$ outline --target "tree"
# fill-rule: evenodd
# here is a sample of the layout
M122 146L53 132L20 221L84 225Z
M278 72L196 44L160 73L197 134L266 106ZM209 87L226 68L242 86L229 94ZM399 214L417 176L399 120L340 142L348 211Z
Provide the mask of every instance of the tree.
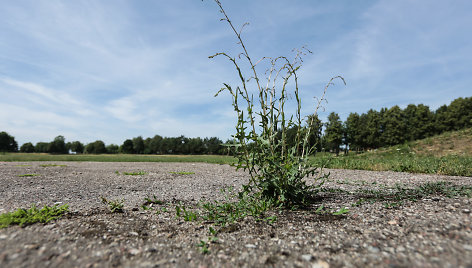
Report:
M35 150L34 145L30 142L26 142L28 143L24 143L20 148L20 152L28 153L32 153L36 151Z
M321 151L321 142L322 130L323 124L316 114L315 114L313 115L308 116L307 122L309 123L310 133L308 139L310 147L315 147L316 150L312 152L314 153L317 151Z
M84 151L84 145L79 141L75 141L71 143L70 143L69 147L68 145L70 151L75 152L77 154L82 154Z
M94 142L94 149L95 149L94 153L97 154L103 154L107 153L106 147L104 142L100 140L98 140Z
M130 139L126 139L128 140L125 140L121 147L121 149L120 151L125 154L133 154L134 152L133 145L133 141Z
M150 143L150 150L152 154L161 154L162 152L162 143L163 139L161 136L157 135L155 135L152 139Z
M137 154L143 154L145 149L144 142L142 136L137 136L139 137L133 138L132 143L133 141L133 152Z
M339 156L340 146L342 144L343 134L343 128L342 123L338 114L334 112L333 112L329 114L328 118L328 122L326 123L325 134L326 143L328 147L329 150L333 150L337 153L335 154Z
M151 147L152 139L150 138L146 138L144 141L144 154L152 154L152 151Z
M97 141L90 143L85 146L85 153L92 154L103 154L107 152L106 149L104 142L100 140L97 140Z
M415 140L422 139L434 135L434 114L430 111L429 107L422 104L420 104L417 106L413 104L409 104L403 111L403 113L405 128L405 139L410 141Z
M48 149L49 143L45 142L38 142L37 144L36 142L35 148L35 152L40 153L47 153L48 151Z
M59 154L67 154L68 152L67 148L66 147L65 139L63 136L59 135L53 141L49 143L47 151L48 153Z
M360 132L361 128L360 122L361 123L359 114L355 113L350 113L346 120L344 124L345 136L345 143L347 147L351 150L354 150L359 151L362 147Z
M204 151L204 144L203 140L199 137L195 138L189 139L187 144L188 148L188 152L191 154L202 154Z
M458 98L451 102L448 108L447 119L448 122L452 122L452 130L458 130L470 127L472 127L472 97L467 98Z
M106 146L106 152L109 154L117 154L119 151L119 146L114 144L109 144L111 145Z
M6 132L0 132L0 152L17 152L18 150L18 145L13 136L11 136Z
M385 112L382 118L382 133L381 137L382 145L394 145L402 143L406 140L405 135L406 129L406 125L404 120L402 110L396 105L389 109L385 111Z
M210 138L205 138L203 141L206 148L206 153L211 154L219 154L223 153L223 150L222 141L216 137L212 137Z
M360 116L360 130L359 128L360 144L363 149L372 149L380 147L381 123L381 114L383 113L383 109L381 112L375 111L377 110L370 109L367 113Z
M435 129L436 134L440 134L446 131L452 130L454 122L453 121L449 121L448 111L448 107L447 105L443 105L437 109L434 115Z

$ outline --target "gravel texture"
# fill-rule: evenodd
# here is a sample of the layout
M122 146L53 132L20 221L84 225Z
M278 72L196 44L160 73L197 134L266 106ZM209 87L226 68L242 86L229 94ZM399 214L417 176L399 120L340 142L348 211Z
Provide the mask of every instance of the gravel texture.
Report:
M59 220L45 224L36 224L23 227L16 226L0 229L0 267L256 267L472 267L472 238L471 199L464 197L429 196L416 202L405 200L400 208L387 209L382 201L364 203L360 206L352 206L361 197L352 194L323 192L319 202L310 209L295 211L273 211L270 215L277 216L277 221L271 224L249 218L221 229L217 241L209 242L209 254L203 254L197 245L201 240L208 241L210 223L199 221L188 222L176 217L175 205L181 203L194 208L200 200L222 200L221 188L227 186L239 187L249 179L248 175L229 166L199 163L108 163L86 162L34 162L24 163L0 162L0 214L22 207L69 204L71 212ZM332 174L324 187L354 192L359 189L375 188L403 183L412 187L426 182L449 181L459 185L472 185L471 178L389 172L338 170L327 170ZM111 213L107 206L101 203L100 196L112 200L124 200L124 213ZM322 204L333 211L346 206L351 211L344 216L320 215L314 212ZM154 197L165 203L144 211L141 207L147 197ZM146 175L125 175L121 173L144 171ZM193 172L194 174L175 174L170 172ZM19 177L24 174L38 174L32 177ZM40 166L54 164L60 166Z

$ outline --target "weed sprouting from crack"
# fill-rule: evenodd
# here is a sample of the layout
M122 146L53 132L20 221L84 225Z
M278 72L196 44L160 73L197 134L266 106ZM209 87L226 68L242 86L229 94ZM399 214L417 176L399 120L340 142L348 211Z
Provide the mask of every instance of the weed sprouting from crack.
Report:
M109 200L104 197L100 197L101 200L103 204L107 205L112 213L120 213L124 212L123 207L124 209L124 199L120 200Z

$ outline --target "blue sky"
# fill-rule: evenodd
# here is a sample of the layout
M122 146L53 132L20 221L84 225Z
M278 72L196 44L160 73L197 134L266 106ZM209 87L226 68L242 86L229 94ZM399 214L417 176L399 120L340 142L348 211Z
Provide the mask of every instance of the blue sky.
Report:
M125 139L139 136L151 137L157 134L164 136L217 137L226 140L234 131L235 118L229 96L213 97L224 81L236 87L239 77L230 63L222 58L208 59L214 53L223 51L235 56L240 52L234 35L226 23L219 21L221 15L214 1L185 0L171 1L94 0L90 1L18 0L3 2L0 8L0 129L14 136L20 145L26 142L50 141L62 134L68 142L76 140L86 143L101 139L107 144L121 144ZM364 113L371 108L376 109L398 105L403 108L410 103L429 105L433 110L459 97L472 96L472 37L470 33L472 1L395 0L355 1L350 0L328 1L249 0L223 1L223 5L235 25L249 24L242 33L251 57L257 59L266 56L293 56L292 49L306 45L313 53L304 57L304 63L299 75L305 113L310 113L314 103L313 97L320 95L326 82L333 76L342 75L348 84L337 83L328 90L328 102L320 113L321 119L334 110L344 119L352 112Z

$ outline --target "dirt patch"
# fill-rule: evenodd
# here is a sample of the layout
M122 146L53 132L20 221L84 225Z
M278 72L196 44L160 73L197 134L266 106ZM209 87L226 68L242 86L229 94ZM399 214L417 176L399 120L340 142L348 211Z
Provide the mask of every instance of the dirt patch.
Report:
M36 224L22 228L14 226L0 230L0 267L231 267L235 266L258 267L264 266L313 267L470 267L472 263L472 228L469 198L432 196L414 202L405 200L400 208L387 209L382 202L366 202L359 206L352 206L360 197L342 192L368 188L375 189L401 183L414 186L427 182L448 181L461 185L471 185L470 178L388 172L331 170L330 180L324 187L336 190L320 193L320 202L309 209L298 211L272 211L269 216L277 216L277 222L270 224L249 218L222 229L216 241L209 241L209 254L203 254L199 242L208 240L210 223L200 221L186 222L176 217L175 206L179 204L194 208L200 200L222 200L221 188L227 186L238 188L249 179L246 173L234 171L230 166L195 163L113 163L56 162L57 166L40 166L52 163L31 162L27 163L0 163L0 213L32 205L69 204L71 212L62 219L46 224ZM112 213L100 200L101 196L114 200L124 200L124 213ZM320 215L314 212L321 203L330 211L349 206L350 213L344 216ZM164 204L153 204L152 209L144 210L141 206L148 196L160 200ZM146 175L122 175L123 172L136 172L145 171ZM37 176L19 177L25 174L37 174Z

